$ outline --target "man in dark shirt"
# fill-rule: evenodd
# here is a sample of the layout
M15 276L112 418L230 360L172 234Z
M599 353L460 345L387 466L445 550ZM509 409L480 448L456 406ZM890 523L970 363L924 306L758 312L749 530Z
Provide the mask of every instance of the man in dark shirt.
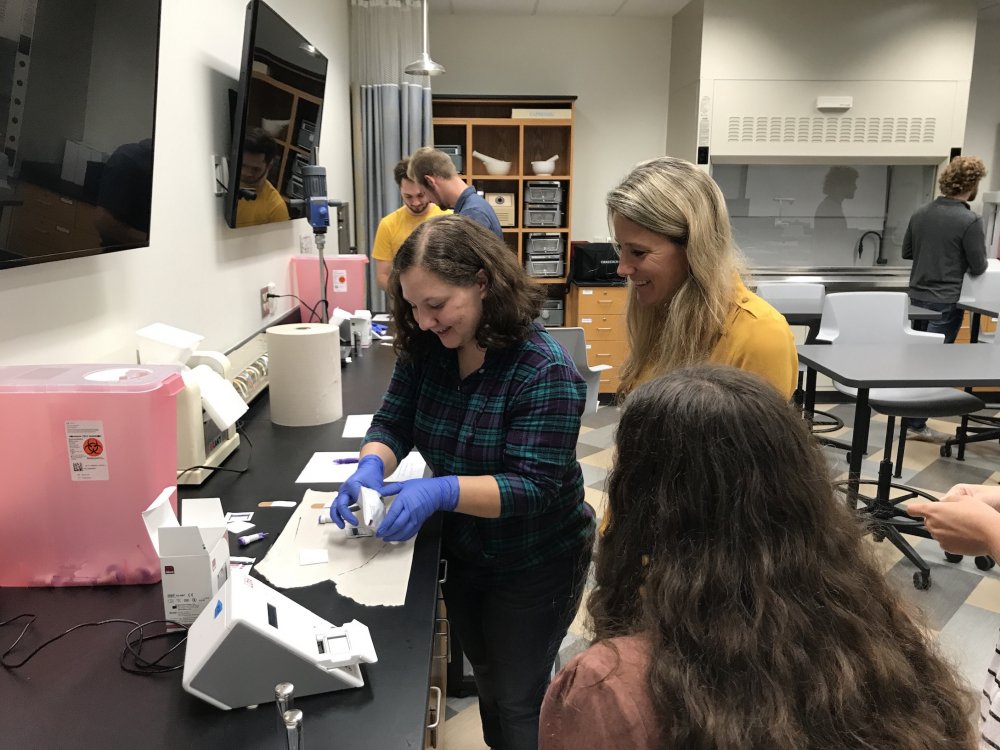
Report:
M429 147L422 147L411 155L407 175L409 179L427 190L435 202L443 209L453 208L455 214L469 217L493 232L502 239L503 235L499 221L492 207L478 194L473 186L469 186L458 176L451 158L442 151Z
M983 221L970 209L969 202L976 197L979 183L986 174L985 166L979 158L959 155L950 162L940 176L938 182L942 195L916 211L911 218L903 240L902 257L912 260L909 288L909 297L917 305L941 312L940 319L915 323L914 328L944 334L946 343L953 343L961 326L964 312L957 305L965 273L978 277L987 267ZM908 439L943 443L947 436L926 426L926 418L904 418Z

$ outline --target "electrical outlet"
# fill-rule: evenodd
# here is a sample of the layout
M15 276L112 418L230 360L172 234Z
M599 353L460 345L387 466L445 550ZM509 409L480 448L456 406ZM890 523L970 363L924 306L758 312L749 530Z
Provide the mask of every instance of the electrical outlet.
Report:
M260 288L259 296L261 319L267 318L270 314L270 300L267 295L271 292L270 284Z

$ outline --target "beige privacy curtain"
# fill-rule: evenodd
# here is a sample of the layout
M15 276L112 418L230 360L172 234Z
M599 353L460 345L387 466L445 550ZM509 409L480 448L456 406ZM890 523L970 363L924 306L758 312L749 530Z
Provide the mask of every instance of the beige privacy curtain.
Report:
M356 219L358 252L370 255L375 232L380 219L402 205L392 173L393 167L400 158L431 142L431 91L429 77L407 76L402 70L419 55L422 48L422 5L420 0L351 0L350 24L352 109L355 157L355 184L360 186ZM386 310L385 297L375 282L373 261L368 269L370 295L369 306L374 311Z

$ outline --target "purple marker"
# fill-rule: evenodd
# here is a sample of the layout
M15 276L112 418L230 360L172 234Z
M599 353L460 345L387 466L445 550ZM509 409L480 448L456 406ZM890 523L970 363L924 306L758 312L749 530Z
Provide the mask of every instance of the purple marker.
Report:
M270 534L267 532L259 532L252 534L238 537L238 542L240 547L244 547L254 542L267 538Z
M333 459L333 463L342 465L347 464L354 464L359 462L359 458L355 457L350 457L346 458L339 458Z

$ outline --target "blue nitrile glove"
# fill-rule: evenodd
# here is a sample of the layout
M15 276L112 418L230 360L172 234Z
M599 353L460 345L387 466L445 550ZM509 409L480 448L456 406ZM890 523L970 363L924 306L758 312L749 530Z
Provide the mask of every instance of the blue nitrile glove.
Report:
M384 486L381 490L382 495L398 494L376 532L376 536L386 541L404 541L415 535L426 520L437 510L454 511L459 500L459 485L457 476L445 476L432 478L419 478Z
M384 464L380 456L369 454L360 459L357 469L342 485L330 509L331 520L340 528L344 528L345 521L354 526L358 525L358 520L348 508L358 502L361 487L366 487L377 491L381 491L384 479Z

